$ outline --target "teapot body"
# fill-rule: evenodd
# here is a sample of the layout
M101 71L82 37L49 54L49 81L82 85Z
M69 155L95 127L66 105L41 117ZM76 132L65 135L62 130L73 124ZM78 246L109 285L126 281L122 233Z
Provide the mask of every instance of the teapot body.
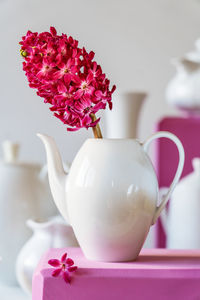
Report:
M156 208L158 193L158 186L157 179L152 164L142 148L138 141L129 139L123 140L99 140L89 139L84 144L73 162L66 186L66 195L68 207L69 218L79 242L86 256L90 259L108 261L114 261L131 260L136 258L144 242L149 230Z

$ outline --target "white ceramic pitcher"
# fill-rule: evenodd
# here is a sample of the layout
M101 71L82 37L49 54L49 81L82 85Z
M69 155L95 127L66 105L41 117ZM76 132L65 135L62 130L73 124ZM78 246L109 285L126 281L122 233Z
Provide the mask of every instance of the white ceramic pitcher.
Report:
M169 104L177 107L190 113L195 114L200 114L200 39L195 42L195 51L186 54L181 58L172 59L172 63L176 66L176 74L169 83L166 90L166 98Z
M57 209L53 202L50 191L47 179L47 168L36 164L18 161L18 155L19 145L9 141L3 142L4 157L2 161L0 161L0 256L2 256L2 260L0 274L0 281L12 285L16 284L15 269L15 263L19 251L24 244L31 235L31 231L26 227L25 223L28 218L45 218L57 214Z
M171 198L168 211L164 209L161 220L166 233L167 238L166 242L167 248L182 249L200 249L200 158L194 158L192 162L194 170L193 172L183 178L177 185ZM163 195L166 191L166 188L162 190Z
M18 281L23 290L28 293L31 293L32 287L32 277L35 269L41 257L45 252L51 248L77 247L78 243L75 237L71 226L64 221L59 215L48 220L39 222L35 220L28 220L27 225L33 232L32 236L23 247L20 252L17 259L16 266L16 273Z
M183 147L179 139L171 133L165 132L158 132L150 137L143 143L133 139L88 139L83 145L76 156L72 164L70 172L67 181L67 176L64 172L60 155L53 139L45 135L39 135L45 145L47 153L48 168L50 185L55 202L63 216L68 220L68 215L78 241L86 257L89 259L101 261L126 261L135 259L139 253L142 247L151 225L155 223L179 179L182 172L184 161L184 152ZM179 164L173 181L169 189L163 198L161 204L157 207L158 195L158 184L155 172L147 153L148 146L153 140L164 137L172 140L177 146L179 153Z

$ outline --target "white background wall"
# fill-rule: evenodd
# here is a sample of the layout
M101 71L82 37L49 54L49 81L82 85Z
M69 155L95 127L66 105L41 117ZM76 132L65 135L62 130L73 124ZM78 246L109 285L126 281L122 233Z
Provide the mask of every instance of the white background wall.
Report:
M37 131L47 133L55 137L57 141L65 160L71 161L85 139L91 135L91 131L82 130L75 133L68 133L64 126L48 109L48 105L43 104L43 100L36 95L35 91L29 88L21 66L22 60L19 54L19 47L18 43L27 30L38 31L48 30L50 25L55 25L59 32L64 32L71 35L80 41L80 46L85 46L88 50L93 49L96 53L96 59L102 66L108 77L117 85L118 89L143 90L149 92L149 96L143 109L140 121L139 136L144 138L151 133L154 123L163 115L176 113L173 109L168 107L164 100L164 92L166 84L174 73L174 69L169 62L170 57L179 56L193 47L194 40L200 36L200 1L195 0L85 0L0 0L0 143L5 139L15 140L22 143L21 159L26 160L45 161L43 146L35 135ZM105 131L104 119L101 124Z

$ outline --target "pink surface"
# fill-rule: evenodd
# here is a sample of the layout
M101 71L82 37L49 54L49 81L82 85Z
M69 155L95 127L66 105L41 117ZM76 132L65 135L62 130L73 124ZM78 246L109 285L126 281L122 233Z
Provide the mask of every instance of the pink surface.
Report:
M182 178L192 171L192 158L196 157L200 157L200 118L194 118L190 117L186 118L176 117L166 117L159 121L156 127L156 131L168 131L175 134L181 141L184 147L185 153L185 163L182 175ZM178 152L175 145L167 139L157 139L156 158L156 168L160 186L163 187L169 186L172 180L177 168L178 162ZM157 232L156 247L165 247L165 241L166 237L161 224L160 219L156 225Z
M137 260L133 262L121 263L106 263L89 261L84 257L80 248L69 248L67 249L53 249L44 255L39 264L33 278L33 300L108 300L140 300L153 299L166 300L187 300L200 299L200 250L194 250L190 251L186 250L146 249L142 250ZM70 285L65 283L62 277L55 278L51 276L53 268L48 265L48 260L52 258L60 258L66 251L78 267L78 271L72 275L73 277Z

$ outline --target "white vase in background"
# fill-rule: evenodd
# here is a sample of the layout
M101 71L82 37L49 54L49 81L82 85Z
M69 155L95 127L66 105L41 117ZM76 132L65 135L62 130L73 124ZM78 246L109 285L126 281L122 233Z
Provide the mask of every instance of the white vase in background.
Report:
M56 248L75 247L79 246L74 234L72 227L64 221L62 217L58 216L50 219L45 222L40 222L29 220L27 222L28 227L33 230L33 235L22 248L18 256L16 264L16 271L17 279L20 285L25 292L31 293L32 285L32 276L37 265L41 257L48 249L52 248Z
M176 66L176 74L169 83L166 90L166 99L169 104L186 111L191 114L200 114L200 40L196 40L196 50L185 55L182 58L172 59L172 63Z
M47 178L47 168L36 164L22 162L18 160L18 155L19 145L6 140L3 144L4 158L0 163L0 255L2 259L0 271L0 282L12 285L16 284L15 269L16 258L20 249L31 235L31 231L26 227L25 223L28 218L42 218L51 216L57 214L57 209L53 202L50 191Z
M56 204L63 216L70 221L78 241L85 255L88 259L100 261L126 261L136 259L142 247L151 225L155 223L179 179L182 172L184 161L184 151L181 143L177 137L170 133L166 132L158 132L150 137L146 142L141 143L137 140L131 139L88 139L83 145L76 156L71 167L68 178L63 170L62 161L55 143L53 139L45 135L39 135L46 147L49 177L50 187ZM175 177L161 204L157 208L158 194L158 184L156 175L151 162L147 154L148 146L153 140L164 137L168 138L176 144L179 152L179 163Z
M106 110L106 138L137 138L137 125L140 112L143 103L147 95L146 93L142 92L126 92L122 93L119 93L114 96L114 103L112 111Z
M177 185L171 198L168 211L165 208L161 216L162 223L166 233L167 239L167 248L178 249L200 249L200 158L194 158L192 162L193 163L194 171L190 174L183 178ZM165 190L162 191L165 193Z

